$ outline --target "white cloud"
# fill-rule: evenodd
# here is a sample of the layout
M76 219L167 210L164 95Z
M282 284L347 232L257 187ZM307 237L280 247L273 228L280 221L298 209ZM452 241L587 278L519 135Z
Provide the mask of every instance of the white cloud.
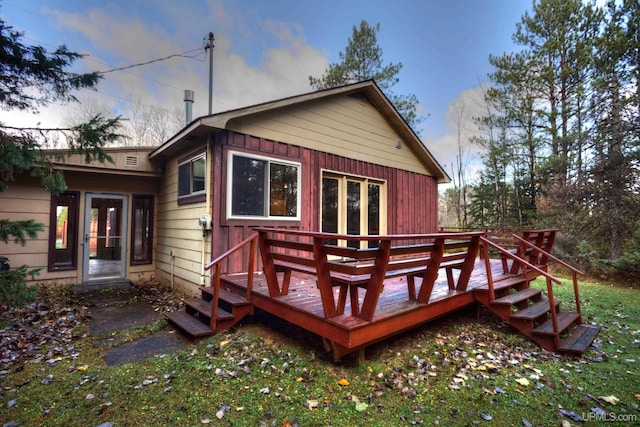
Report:
M462 154L462 162L468 179L474 180L481 169L482 157L481 148L472 143L472 137L481 135L480 131L475 123L474 118L482 116L486 109L483 97L486 90L486 86L482 85L464 91L449 104L445 116L447 120L447 131L445 135L432 141L426 141L426 145L431 152L452 178L457 168L457 157Z
M177 15L170 3L154 12L160 17L172 14L172 28L165 28L155 22L147 23L127 14L119 7L107 7L80 13L65 13L58 11L50 11L58 26L75 31L78 35L78 46L68 45L71 50L89 52L91 57L81 60L85 71L99 70L139 63L200 47L209 30L204 30L194 37L195 28L220 28L215 34L214 63L214 112L231 109L310 91L308 76L321 74L328 65L327 55L305 43L302 30L297 24L263 20L255 14L224 10L222 4L216 3L199 15L182 10ZM196 59L175 58L126 70L106 74L98 86L98 92L82 92L81 98L88 96L97 98L99 103L114 105L133 98L144 104L169 109L183 108L183 90L190 89L195 91L194 117L207 115L209 62L201 50ZM239 54L234 46L243 44L249 28L251 40L277 40L274 46L266 48L249 61ZM59 124L65 109L70 107L53 107L42 111L37 120ZM237 28L245 28L239 33L235 32ZM247 18L258 21L246 22Z

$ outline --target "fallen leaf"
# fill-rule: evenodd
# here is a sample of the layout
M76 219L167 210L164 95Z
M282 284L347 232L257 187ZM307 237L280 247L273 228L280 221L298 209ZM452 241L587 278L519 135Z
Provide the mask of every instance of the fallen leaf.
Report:
M85 365L78 366L76 369L76 370L81 371L86 371L88 369L89 365L85 364Z
M212 421L208 418L200 420L200 423L203 424L208 424Z
M637 393L633 395L635 396L637 400L640 400L640 393Z
M619 403L619 399L615 396L611 395L609 396L600 396L600 398L604 401L613 405L617 405Z
M561 415L571 419L574 421L580 422L584 422L584 419L578 414L572 411L568 411L563 409L560 409L559 413Z
M359 402L355 404L355 407L356 411L361 412L365 411L368 407L368 404L364 402Z
M310 410L318 407L319 405L319 401L316 399L309 399L308 401L307 399L306 405Z
M515 380L518 384L525 386L526 386L530 385L530 381L525 378L519 378Z
M350 384L351 383L347 380L343 378L344 379L339 380L338 384L342 386L349 386Z

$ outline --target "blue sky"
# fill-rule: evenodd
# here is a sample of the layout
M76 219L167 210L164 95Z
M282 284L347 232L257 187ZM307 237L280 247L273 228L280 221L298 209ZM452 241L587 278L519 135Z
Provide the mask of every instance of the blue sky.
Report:
M320 1L270 0L153 1L149 0L1 0L0 15L17 30L24 31L28 42L51 48L61 44L90 56L78 64L79 69L90 71L119 67L193 50L194 59L177 58L106 75L97 92L82 94L82 102L93 96L116 111L134 99L148 105L171 109L181 109L184 88L196 91L195 116L206 114L208 105L208 61L202 53L203 40L210 30L215 34L214 65L214 112L243 106L310 91L308 75L319 76L344 48L354 26L363 19L382 26L377 38L386 62L403 63L399 84L392 89L398 93L413 93L418 97L421 113L429 116L418 129L425 143L444 166L450 164L455 151L455 131L451 122L453 105L468 104L467 114L477 102L480 87L490 70L488 57L517 49L510 41L516 24L531 5L530 0L324 0ZM19 123L59 121L73 106L45 110L37 117L21 115Z

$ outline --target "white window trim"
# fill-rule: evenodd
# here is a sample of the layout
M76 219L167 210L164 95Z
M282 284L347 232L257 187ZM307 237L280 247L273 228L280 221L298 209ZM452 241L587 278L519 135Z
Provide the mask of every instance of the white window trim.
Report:
M227 153L226 213L226 218L230 220L237 219L247 219L261 221L300 221L301 217L301 197L302 193L301 184L301 171L302 167L301 163L270 157L229 150ZM265 161L269 163L275 163L285 165L289 165L297 167L297 191L296 210L297 214L295 217L279 216L271 216L267 214L266 216L238 215L232 215L232 199L233 167L233 155ZM265 205L268 209L269 205L270 185L270 180L267 178L267 188L265 194Z
M366 190L367 192L369 183L380 186L380 216L379 221L380 235L387 234L388 220L387 214L388 206L387 197L388 185L387 180L361 175L350 174L322 168L321 171L321 180L326 177L338 180L341 194L345 195L347 190L346 187L348 181L358 182L362 184L361 191L361 197L365 198ZM338 203L338 234L346 234L346 199L340 199ZM366 215L366 209L361 209L361 224L367 224L368 219ZM319 215L318 220L321 228L322 226L322 203L320 203ZM346 241L340 240L339 245L346 245ZM321 200L324 195L320 195Z
M177 185L178 199L186 198L200 195L206 193L207 183L207 172L206 174L207 167L207 163L206 152L203 152L188 159L182 162L178 163L177 180ZM187 194L183 195L179 195L180 187L180 167L185 164L189 163L190 164L195 161L200 159L204 159L205 164L204 189L196 192L191 192ZM190 180L189 184L191 189L193 182L193 177L190 169Z

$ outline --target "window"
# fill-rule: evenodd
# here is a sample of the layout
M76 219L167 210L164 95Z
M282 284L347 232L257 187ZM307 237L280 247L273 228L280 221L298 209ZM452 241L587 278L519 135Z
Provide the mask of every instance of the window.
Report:
M79 192L66 192L60 195L51 197L49 236L48 267L48 271L69 270L77 269L78 232L79 210Z
M322 232L358 235L378 235L386 230L385 218L383 214L386 204L384 185L382 181L359 177L348 176L325 172L322 177L321 214ZM357 247L358 240L346 241L346 246ZM362 244L371 247L376 247L378 242L373 240ZM340 244L336 239L330 244Z
M154 197L151 195L134 195L133 200L131 236L131 265L148 264L152 262L153 227L154 213Z
M228 217L240 218L244 217L274 219L299 219L299 195L300 164L261 157L229 152L229 164L228 181L230 185L227 198L228 210Z
M205 200L206 164L206 156L204 152L194 157L188 158L179 162L178 169L178 193L179 203L191 203Z

